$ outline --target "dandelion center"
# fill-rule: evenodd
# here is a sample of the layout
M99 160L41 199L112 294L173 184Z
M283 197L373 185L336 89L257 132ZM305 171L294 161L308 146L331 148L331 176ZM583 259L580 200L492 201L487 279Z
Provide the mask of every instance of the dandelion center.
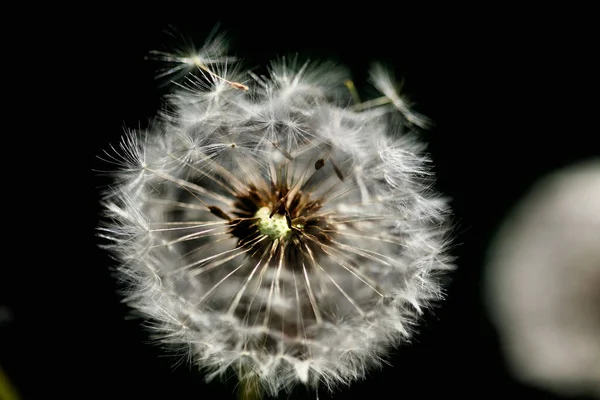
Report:
M272 239L276 239L286 237L291 231L285 216L277 213L270 217L271 211L268 207L262 207L255 215L258 219L257 226L259 231Z
M301 185L289 185L284 182L270 182L262 181L255 184L250 184L245 191L238 192L232 213L235 217L229 219L229 233L232 237L237 238L237 247L247 249L251 257L260 258L271 252L283 255L275 257L267 256L272 264L278 261L281 257L286 261L285 265L291 269L301 265L308 259L317 259L322 256L324 246L331 244L331 238L335 233L335 226L321 210L326 199L312 196L310 190L303 190Z

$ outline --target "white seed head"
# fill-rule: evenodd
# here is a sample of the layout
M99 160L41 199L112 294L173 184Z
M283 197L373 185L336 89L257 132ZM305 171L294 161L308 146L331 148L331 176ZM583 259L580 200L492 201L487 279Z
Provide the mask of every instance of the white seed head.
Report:
M485 270L485 298L489 314L496 327L508 367L518 380L567 396L591 396L600 399L600 159L596 158L568 166L549 174L535 183L506 218L489 248Z
M205 59L170 98L170 109L146 132L127 132L114 159L119 165L117 184L104 200L109 221L100 231L121 261L120 270L128 282L127 302L153 322L162 342L186 346L191 359L207 371L208 380L233 369L241 378L257 380L272 395L299 382L310 386L344 384L363 377L369 368L378 365L391 347L409 338L423 309L442 296L439 278L451 267L447 252L449 207L431 188L433 177L421 147L388 112L397 111L398 93L388 100L389 108L362 107L352 102L345 71L329 64L303 63L282 59L272 65L269 76L250 75L252 82L229 64L230 59L219 53L217 62ZM376 75L385 83L381 68Z

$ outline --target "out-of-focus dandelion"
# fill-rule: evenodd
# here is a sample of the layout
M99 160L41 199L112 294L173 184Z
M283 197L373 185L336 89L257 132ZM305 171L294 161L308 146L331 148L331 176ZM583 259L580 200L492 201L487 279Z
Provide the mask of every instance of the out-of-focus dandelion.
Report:
M486 298L490 314L497 328L509 365L517 377L526 382L563 394L594 394L600 398L600 159L558 171L536 184L518 207L508 217L490 248L486 270Z
M6 306L2 305L0 305L0 327L7 325L11 322L12 318L12 313L10 309Z
M388 99L368 108L354 105L345 70L331 64L303 63L283 58L273 63L266 76L242 72L225 54L222 40L208 43L198 55L171 55L160 52L159 57L176 64L166 72L176 74L191 66L195 69L168 99L170 103L148 130L127 132L119 146L105 158L117 165L115 184L103 199L108 223L99 229L120 262L120 276L127 282L126 301L150 320L161 342L187 347L188 358L206 370L208 380L234 370L243 381L257 382L269 395L289 389L299 381L309 386L345 384L362 377L369 368L380 364L389 348L409 338L422 311L443 295L439 280L451 266L447 251L449 210L445 200L432 190L433 175L422 145L408 133L405 125L426 121L403 104L384 68L373 69L373 83ZM400 112L409 123L400 124L388 114Z

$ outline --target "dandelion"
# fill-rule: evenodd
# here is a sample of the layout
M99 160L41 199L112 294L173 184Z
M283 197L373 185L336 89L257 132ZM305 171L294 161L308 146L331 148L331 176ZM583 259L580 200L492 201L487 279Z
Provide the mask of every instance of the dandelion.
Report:
M600 399L600 163L600 159L594 158L576 163L554 171L536 182L505 219L488 251L484 277L485 299L489 315L497 330L504 356L512 374L522 382L565 396L589 396Z
M440 279L451 266L447 251L449 210L445 200L432 189L433 175L423 147L392 114L408 110L391 85L391 79L382 68L374 69L374 82L390 100L367 108L354 103L345 69L324 63L304 63L282 58L272 64L267 75L245 73L212 42L199 56L161 56L186 65L171 68L176 74L193 63L197 73L189 75L168 98L168 107L146 131L128 131L117 149L107 152L109 161L117 164L115 183L103 200L108 221L99 231L120 262L120 276L127 282L126 301L149 320L160 341L185 348L190 360L206 371L207 380L235 371L242 381L256 382L271 396L300 382L311 387L344 385L363 377L368 369L380 364L391 347L410 339L420 314L443 295ZM421 121L415 112L409 118Z

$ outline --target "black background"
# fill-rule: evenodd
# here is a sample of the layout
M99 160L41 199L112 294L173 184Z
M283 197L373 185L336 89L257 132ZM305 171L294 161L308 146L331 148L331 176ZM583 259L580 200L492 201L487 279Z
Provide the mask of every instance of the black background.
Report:
M524 14L521 9L457 10L434 17L424 11L403 13L399 6L374 6L373 14L360 9L324 15L321 9L287 4L288 9L262 9L256 4L239 9L231 5L201 13L178 4L189 19L165 22L141 16L119 20L88 12L88 19L67 33L71 44L60 57L68 59L63 68L72 68L65 90L73 102L58 105L62 113L73 113L71 137L83 144L76 152L84 157L81 165L72 165L63 180L76 170L83 172L68 220L86 225L79 231L69 233L72 241L61 240L58 254L39 265L52 282L52 288L31 296L23 284L14 285L6 301L13 317L9 324L1 327L1 365L25 399L49 398L234 399L236 382L203 383L202 374L184 364L174 368L174 358L146 342L148 338L138 321L126 319L127 310L115 293L115 283L109 272L112 260L97 247L94 231L98 221L98 189L109 182L92 171L106 167L97 158L106 147L117 142L124 128L142 126L157 110L166 91L153 78L158 64L144 59L148 52L169 45L164 32L171 24L200 45L218 21L232 40L232 46L249 66L263 65L276 56L295 53L317 59L333 59L351 68L358 86L363 86L366 70L373 60L392 64L396 76L404 79L404 92L415 102L417 110L430 117L437 125L423 134L438 174L438 189L452 198L457 233L453 250L459 266L447 291L447 300L425 318L413 343L391 353L389 366L373 371L366 379L334 394L320 393L321 399L378 398L402 399L446 397L561 399L513 380L502 359L498 339L482 305L480 280L486 247L502 218L537 178L549 171L587 157L598 156L597 93L593 88L594 27L582 13L547 12L541 9ZM301 389L280 398L314 399L316 394ZM62 223L60 229L71 229L70 223Z

